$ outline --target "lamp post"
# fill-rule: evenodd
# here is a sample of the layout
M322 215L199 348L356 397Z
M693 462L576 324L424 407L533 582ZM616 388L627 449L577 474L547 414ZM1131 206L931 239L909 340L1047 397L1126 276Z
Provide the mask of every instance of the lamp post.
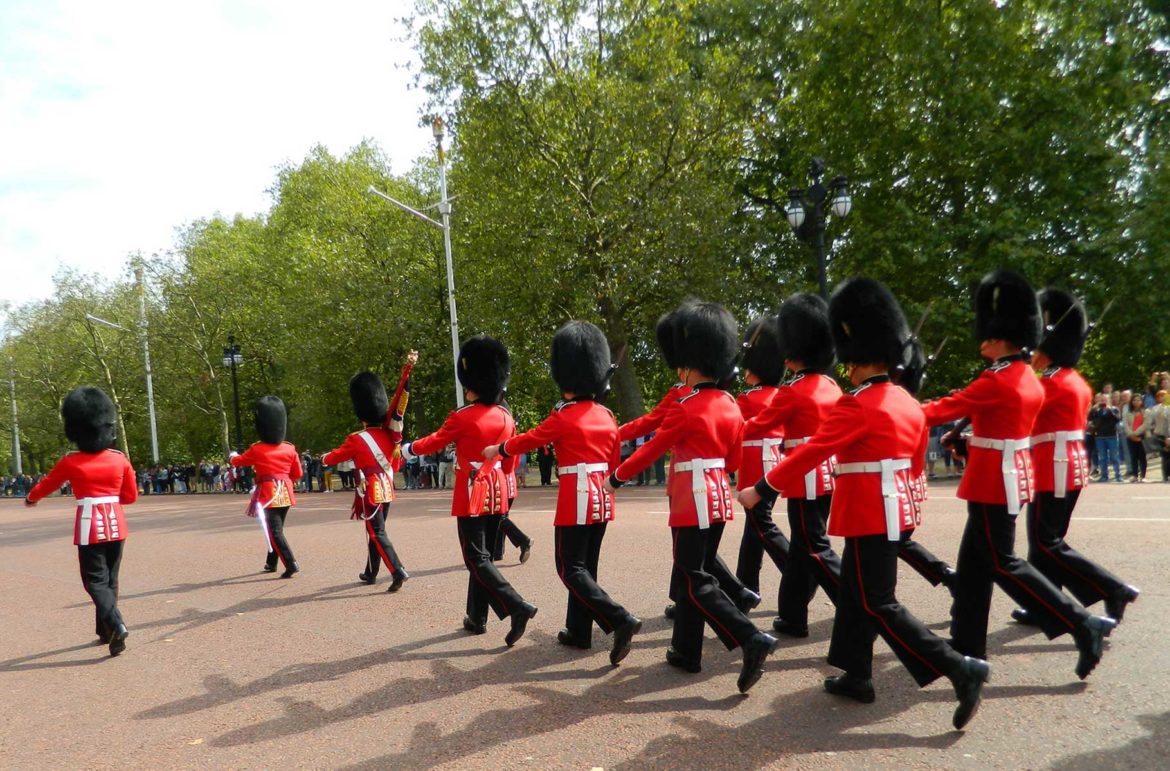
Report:
M11 428L12 434L12 470L15 477L23 474L19 434L18 415L15 386L15 369L14 360L10 353L9 357L10 373L10 391L12 424Z
M786 209L787 220L800 240L813 246L817 257L819 291L823 299L828 299L827 261L825 250L825 233L829 211L836 217L843 218L849 214L852 206L847 177L839 176L832 179L827 189L821 182L825 169L824 160L815 156L810 163L809 172L811 183L809 189L795 188L789 190L789 203Z
M236 451L243 451L242 429L237 372L237 367L243 363L240 346L235 343L234 335L228 335L228 347L223 348L223 357L222 362L225 367L230 367L233 389L235 426L236 432Z
M432 123L433 135L435 139L437 156L439 161L440 187L440 199L436 204L441 217L441 222L378 190L372 184L368 187L367 192L383 199L414 216L442 230L443 234L446 268L447 288L455 381L454 385L457 407L464 406L463 393L458 380L459 332L456 305L454 276L450 232L450 219L451 205L447 193L445 166L445 155L443 147L444 125L441 117L436 117Z
M138 267L135 272L139 282L140 304L139 333L142 339L143 347L151 440L152 458L155 465L159 464L159 451L155 407L152 380L152 371L150 362L146 323L144 289L142 285L142 268ZM134 331L115 323L87 313L84 317L89 321L123 332Z

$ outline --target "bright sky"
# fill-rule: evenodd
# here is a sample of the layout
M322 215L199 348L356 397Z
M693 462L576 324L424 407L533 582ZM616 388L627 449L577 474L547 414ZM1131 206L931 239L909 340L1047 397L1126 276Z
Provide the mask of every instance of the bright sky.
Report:
M419 126L423 93L407 88L412 76L403 67L417 60L396 19L410 11L411 0L203 0L194 3L151 0L0 0L0 300L15 304L52 295L52 275L64 266L115 277L131 252L158 253L172 246L176 226L215 214L253 214L267 209L276 167L286 161L298 162L318 142L340 155L368 136L388 154L395 172L406 172L414 158L431 150L431 131Z

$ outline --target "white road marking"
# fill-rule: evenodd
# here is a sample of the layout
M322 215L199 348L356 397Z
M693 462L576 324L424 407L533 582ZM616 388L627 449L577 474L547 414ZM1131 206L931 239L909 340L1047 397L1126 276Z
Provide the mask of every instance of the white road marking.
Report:
M1074 516L1074 520L1089 521L1116 522L1170 522L1170 518L1149 518L1127 517L1092 517Z

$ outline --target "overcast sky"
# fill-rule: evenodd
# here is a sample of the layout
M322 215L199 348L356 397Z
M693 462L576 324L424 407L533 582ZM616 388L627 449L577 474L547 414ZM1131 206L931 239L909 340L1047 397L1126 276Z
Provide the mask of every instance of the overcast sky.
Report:
M175 3L156 0L0 0L0 300L16 304L52 295L52 275L65 266L114 277L130 252L158 253L171 247L176 226L214 214L255 213L267 209L276 166L301 160L317 142L340 154L368 136L389 155L395 172L406 172L414 158L430 150L430 130L419 126L423 94L408 88L411 76L403 67L416 59L396 20L411 8L410 0L205 0Z

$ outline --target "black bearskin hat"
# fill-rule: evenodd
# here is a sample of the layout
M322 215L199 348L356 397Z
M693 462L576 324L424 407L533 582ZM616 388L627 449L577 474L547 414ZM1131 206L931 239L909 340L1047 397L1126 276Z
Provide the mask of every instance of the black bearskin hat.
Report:
M905 364L906 344L912 335L898 302L888 288L875 280L864 277L856 277L847 280L837 287L828 304L831 329L838 360L851 364L886 363L892 369Z
M1038 347L1057 366L1069 368L1076 367L1082 354L1088 327L1086 314L1082 304L1073 294L1051 287L1040 291L1038 298L1043 318L1044 330L1043 337Z
M578 396L598 398L606 391L610 368L610 354L607 340L603 332L594 324L584 321L570 321L557 330L552 340L550 362L552 377L562 392L572 393Z
M501 342L485 335L478 335L465 341L460 350L457 374L459 382L468 390L475 392L480 402L487 404L499 403L510 376L510 360L507 350Z
M1040 339L1041 326L1039 305L1033 288L1025 278L1013 271L999 270L985 275L975 291L975 335L977 343L987 340L1004 340L1022 349L1035 349Z
M100 452L113 446L117 438L117 415L115 405L107 394L98 388L90 386L84 386L73 389L65 396L61 408L61 412L66 437L77 446L80 451L90 453Z
M380 378L372 372L362 371L353 376L349 382L349 393L356 417L361 421L367 424L380 426L385 422L389 408L389 402L384 385Z
M720 381L729 375L735 366L739 347L737 325L732 315L722 306L716 303L691 301L684 304L674 311L674 351L677 358L677 368L691 369Z
M662 315L656 323L656 337L664 358L668 367L672 369L678 369L682 366L677 355L675 339L676 331L675 326L677 311L673 310Z
M255 427L261 442L272 444L278 444L284 441L287 428L287 413L284 403L278 396L268 395L258 398L254 405L255 417Z
M807 367L819 372L826 372L833 365L835 356L833 338L830 328L828 306L820 296L812 293L799 293L786 300L781 306L778 316L780 346L783 358L803 363Z
M780 346L780 337L776 317L769 315L764 315L753 320L746 329L744 336L744 350L742 367L757 376L764 385L776 385L780 382L784 369L783 358Z
M925 373L927 362L927 358L920 341L915 338L906 343L905 360L902 369L896 373L896 382L912 395L917 395L925 379Z

